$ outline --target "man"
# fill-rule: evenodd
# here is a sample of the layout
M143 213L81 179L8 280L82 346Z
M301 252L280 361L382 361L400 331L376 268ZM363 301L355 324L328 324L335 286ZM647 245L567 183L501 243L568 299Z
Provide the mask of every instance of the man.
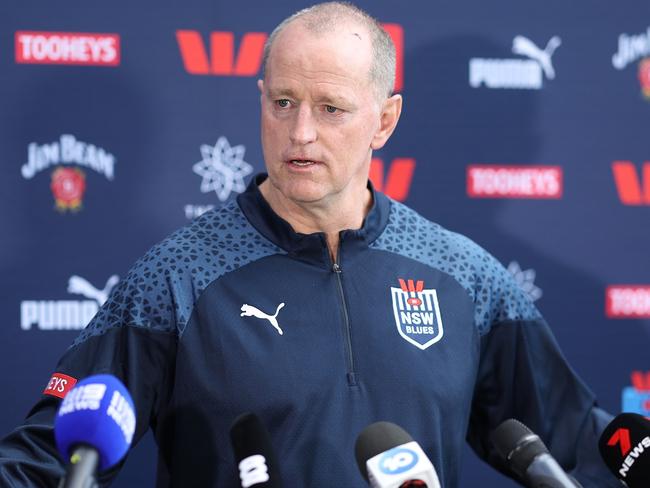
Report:
M353 487L365 485L354 462L353 446L358 433L374 421L387 420L401 425L422 444L445 488L457 486L464 437L483 458L503 470L488 440L489 432L507 418L516 417L542 436L557 459L586 486L619 486L597 457L596 439L609 417L596 408L593 396L567 366L541 316L507 273L491 256L467 239L427 221L413 211L372 190L367 181L372 151L383 147L395 128L401 112L402 97L391 94L396 56L389 37L373 19L349 4L329 3L301 11L279 25L266 45L264 79L260 81L263 149L268 176L259 175L236 201L205 215L159 244L140 260L58 364L57 372L78 378L105 371L121 378L137 403L137 439L151 426L159 447L158 486L239 486L228 434L231 423L241 412L256 412L270 431L286 484L293 487ZM53 447L52 421L60 400L45 394L24 423L0 445L0 480L10 486L31 486L36 480L53 486L63 470ZM109 483L114 470L101 478Z

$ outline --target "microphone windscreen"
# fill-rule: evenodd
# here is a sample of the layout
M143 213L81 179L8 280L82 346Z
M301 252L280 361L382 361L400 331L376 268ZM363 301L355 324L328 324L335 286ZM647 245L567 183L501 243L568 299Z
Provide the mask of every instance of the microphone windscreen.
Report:
M387 451L397 446L408 443L413 441L413 438L403 429L397 425L390 422L383 421L372 424L365 428L358 436L355 446L355 456L359 469L366 481L368 481L367 461L377 455Z
M132 442L136 421L134 404L130 394L122 382L112 375L103 374L88 377L77 383L64 398L60 406L55 420L54 431L57 448L64 459L68 459L77 445L84 445L93 448L99 452L99 470L106 470L119 462L127 452Z
M644 416L632 413L621 413L610 422L601 435L599 442L599 449L602 457L608 467L616 477L626 482L630 488L645 487L650 486L650 420Z
M548 450L540 438L525 425L516 419L507 419L491 432L490 438L497 452L501 457L514 472L522 476L526 471L535 458L541 454L548 453Z

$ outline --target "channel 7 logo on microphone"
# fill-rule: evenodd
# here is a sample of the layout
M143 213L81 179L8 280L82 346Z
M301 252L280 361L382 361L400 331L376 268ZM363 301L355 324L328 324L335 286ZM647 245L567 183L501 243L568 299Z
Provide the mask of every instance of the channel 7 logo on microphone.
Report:
M622 392L622 411L641 414L641 415L650 416L650 371L643 372L641 371L634 371L631 375L631 381L632 385L624 388Z

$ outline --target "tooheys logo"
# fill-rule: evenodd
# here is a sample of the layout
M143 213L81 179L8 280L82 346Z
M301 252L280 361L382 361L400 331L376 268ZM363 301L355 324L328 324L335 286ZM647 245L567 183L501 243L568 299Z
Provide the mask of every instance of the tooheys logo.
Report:
M436 289L424 289L424 281L406 280L399 278L400 288L391 287L391 295L395 321L399 334L408 342L422 350L424 350L442 339L443 335L443 326Z
M18 31L15 35L15 58L17 63L28 64L53 64L111 66L118 66L120 62L120 36L115 34L52 32Z
M260 70L262 61L264 44L269 35L261 32L249 32L242 35L238 52L235 55L235 35L231 32L216 31L210 33L209 44L205 43L201 34L193 30L176 30L176 37L186 73L194 75L233 76L257 76ZM404 72L404 35L402 26L398 24L388 23L382 25L392 38L396 49L396 68L395 91L399 91L403 88Z
M60 373L54 373L48 383L43 393L44 394L55 396L59 398L64 398L70 390L74 387L77 382L77 379L67 375Z
M650 318L650 285L613 285L606 288L606 315L610 318Z
M613 434L608 441L608 446L614 446L619 445L622 457L624 458L620 468L619 473L622 478L626 478L630 469L638 458L650 447L650 436L647 436L642 439L633 447L632 446L629 429L619 428Z
M650 162L644 162L641 172L641 177L637 171L635 165L629 161L615 161L612 165L612 170L618 195L621 202L625 205L635 206L650 205Z
M500 165L469 165L467 169L467 195L473 198L519 198L542 199L558 199L562 197L563 189L563 172L560 166L522 166Z

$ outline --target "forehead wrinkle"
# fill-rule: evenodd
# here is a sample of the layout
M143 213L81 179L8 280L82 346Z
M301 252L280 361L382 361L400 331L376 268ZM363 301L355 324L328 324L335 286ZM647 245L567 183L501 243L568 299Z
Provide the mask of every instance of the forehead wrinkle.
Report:
M303 66L301 62L278 60L278 66L273 69L269 69L270 76L267 80L272 87L278 88L284 85L288 88L289 85L302 85L306 82L318 86L332 86L331 90L352 90L356 87L360 86L369 86L371 81L369 76L364 76L360 79L345 72L341 73L337 71L322 68L312 69Z
M329 69L320 66L318 62L314 63L319 66L314 69L309 66L305 66L303 62L296 60L277 60L277 66L269 68L269 83L272 85L279 85L288 83L302 84L306 82L316 84L331 84L338 88L359 86L360 81L357 77L347 72L340 72L336 67ZM371 80L363 79L361 84L367 84Z

